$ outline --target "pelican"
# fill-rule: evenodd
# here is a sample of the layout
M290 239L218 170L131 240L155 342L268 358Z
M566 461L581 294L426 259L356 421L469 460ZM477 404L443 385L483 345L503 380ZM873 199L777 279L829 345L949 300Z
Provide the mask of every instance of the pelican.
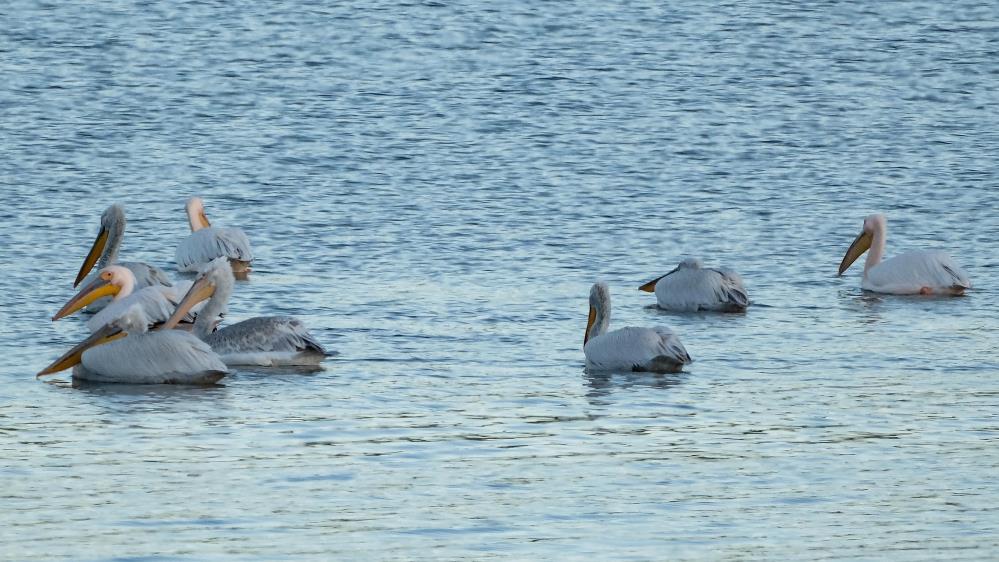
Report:
M192 233L176 248L176 261L180 272L197 272L207 263L218 257L224 257L228 259L235 274L242 277L249 273L253 258L248 238L242 229L212 227L205 214L203 201L198 197L191 197L185 206Z
M73 287L77 287L85 278L91 282L96 275L86 276L96 265L98 270L103 270L106 266L115 264L126 267L132 272L136 280L136 288L159 285L170 287L171 283L168 277L160 268L141 262L117 262L118 253L123 238L126 225L126 220L123 206L119 204L113 204L104 211L101 217L101 228L76 277ZM103 298L89 305L89 310L98 311L108 304L109 299Z
M666 310L685 312L708 311L735 312L744 312L750 303L741 278L734 270L703 268L701 260L694 258L685 258L676 268L662 276L642 285L639 290L655 293L659 307Z
M943 251L914 251L901 254L882 262L886 244L886 217L882 214L872 214L865 218L862 231L850 246L839 267L838 275L842 275L859 256L870 248L865 264L861 286L864 290L887 294L962 295L971 285L968 275Z
M227 365L290 366L318 365L328 354L300 320L286 316L255 317L215 331L219 318L225 313L234 283L233 272L224 258L216 258L203 269L164 327L171 328L198 302L209 299L194 321L193 333L208 343Z
M150 321L140 306L134 305L113 321L99 329L40 372L37 377L52 374L74 366L72 377L96 382L142 384L212 384L224 377L230 371L208 345L188 332L173 330L146 331Z
M592 286L589 299L589 313L584 340L584 351L588 370L622 370L670 373L681 371L684 365L693 362L677 336L667 327L648 328L628 327L608 332L611 310L609 289L606 283L598 282Z
M171 287L149 286L133 291L137 283L131 270L123 266L113 265L100 270L96 279L86 285L53 316L53 321L63 318L101 298L112 297L111 302L87 321L88 328L94 332L122 315L133 305L140 306L153 325L162 324L171 316L182 296L193 283L189 281L182 281ZM189 327L199 309L195 307L190 314L182 319Z

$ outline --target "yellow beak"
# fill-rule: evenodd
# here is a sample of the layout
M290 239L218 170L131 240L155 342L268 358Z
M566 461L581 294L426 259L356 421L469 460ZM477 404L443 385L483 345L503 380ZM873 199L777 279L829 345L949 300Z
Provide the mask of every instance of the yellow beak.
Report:
M211 297L215 291L214 285L205 277L197 279L183 298L171 316L161 327L161 329L173 329L188 313L196 304Z
M595 322L596 316L596 310L592 305L589 307L589 311L588 318L584 338L584 347L588 341L590 330Z
M838 275L842 275L856 259L869 249L873 241L873 237L871 233L864 231L856 238L847 251L839 267Z
M78 344L71 349L37 374L36 378L56 373L74 366L81 362L83 353L88 349L124 337L126 334L116 327L109 325L102 328L83 341Z
M656 283L660 280L667 275L662 275L664 276L659 277L640 286L639 290L652 293L655 292Z
M108 231L102 227L90 250L83 263L74 283L73 287L76 288L91 270L104 250L108 239Z
M102 279L98 278L83 288L72 298L53 316L52 320L55 321L68 315L84 307L102 297L115 295L120 291L119 287L108 282Z

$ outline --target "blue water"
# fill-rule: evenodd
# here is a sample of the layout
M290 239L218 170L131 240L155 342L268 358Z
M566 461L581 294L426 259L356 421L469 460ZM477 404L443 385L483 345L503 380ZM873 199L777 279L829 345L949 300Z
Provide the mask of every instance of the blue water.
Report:
M14 0L0 10L0 350L0 558L14 560L344 560L981 559L995 558L999 542L999 375L995 338L999 241L999 7L995 2L691 2L436 3L150 2L48 3ZM174 273L173 250L188 230L182 204L197 193L214 224L244 227L255 246L255 274L233 294L229 320L264 314L296 314L337 356L318 373L241 369L216 388L72 386L67 373L43 383L32 375L85 335L81 319L48 320L73 293L71 284L108 204L122 202L130 218L121 258L150 261ZM869 212L888 215L888 255L910 249L944 248L966 269L976 288L962 299L880 297L860 292L860 263L839 279L835 268ZM611 284L614 326L670 324L696 361L680 376L585 373L581 348L589 286L600 278ZM669 270L686 254L740 271L754 303L746 315L668 315L647 307L654 299L636 287Z

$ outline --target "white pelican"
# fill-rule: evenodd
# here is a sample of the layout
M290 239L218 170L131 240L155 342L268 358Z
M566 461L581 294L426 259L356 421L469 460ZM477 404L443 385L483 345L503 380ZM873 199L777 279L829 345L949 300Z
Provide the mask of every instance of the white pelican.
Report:
M149 321L140 306L133 306L110 324L104 326L38 373L38 377L58 372L73 366L73 378L99 382L139 384L213 384L229 373L228 368L208 345L188 332L177 330L163 330L147 332Z
M318 365L328 354L300 320L286 316L255 317L221 329L215 330L221 316L225 313L234 283L233 272L224 258L218 258L206 265L163 328L171 328L199 302L208 299L194 322L193 333L208 343L227 365L292 366Z
M160 268L141 262L117 262L118 253L124 236L126 221L123 207L119 204L113 204L104 211L101 217L101 227L97 236L80 269L73 286L77 287L85 277L90 281L94 279L95 275L86 276L96 265L98 270L103 270L106 266L115 264L126 267L131 270L136 280L136 288L140 289L148 286L160 285L170 287L171 283L168 277ZM89 310L94 311L101 310L110 300L103 298L90 305Z
M153 325L164 323L172 314L184 293L179 291L187 291L193 283L189 281L182 281L171 287L149 286L133 291L137 283L131 269L118 265L113 265L100 270L96 279L86 285L53 316L53 321L63 318L101 298L113 297L110 303L86 322L92 333L121 316L133 306L138 305ZM196 308L190 316L183 318L183 322L192 323Z
M865 218L862 231L850 246L839 267L838 275L842 275L859 256L870 248L865 264L861 287L865 290L887 294L962 295L971 285L968 275L943 251L916 251L904 253L882 262L886 243L886 217L882 214L872 214Z
M192 233L180 243L176 250L176 261L180 272L197 272L205 264L220 256L228 259L235 274L242 277L249 273L253 258L248 238L241 228L220 228L211 226L205 214L202 200L198 197L191 197L185 206Z
M643 291L655 293L659 307L666 310L685 312L708 311L735 312L744 312L750 303L741 278L734 270L703 268L701 260L694 258L686 258L670 272L639 287Z
M677 336L667 327L650 328L628 327L608 332L611 311L609 290L606 283L600 282L592 286L589 299L589 315L584 340L584 352L588 369L594 370L671 372L678 372L692 360Z

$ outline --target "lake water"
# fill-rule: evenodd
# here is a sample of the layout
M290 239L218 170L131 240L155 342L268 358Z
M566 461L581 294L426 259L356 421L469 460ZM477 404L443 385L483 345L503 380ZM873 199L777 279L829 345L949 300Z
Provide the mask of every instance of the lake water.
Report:
M999 7L995 2L659 2L167 2L45 3L14 0L0 14L0 264L0 482L0 560L309 560L994 559L999 549L999 360L996 355L999 246ZM240 369L216 388L73 386L67 373L39 382L34 374L85 335L82 319L48 320L74 292L71 284L109 203L124 203L129 220L121 257L155 262L174 275L173 250L186 233L185 199L202 195L214 224L244 227L255 246L255 273L232 297L229 320L264 314L296 314L337 356L318 373ZM976 288L962 299L879 297L859 291L861 262L839 279L835 270L867 213L888 215L888 255L920 248L946 249L968 272ZM589 286L600 278L612 286L613 326L669 324L696 360L682 375L587 374L581 349ZM688 255L741 272L754 304L745 315L671 315L648 308L655 298L635 289Z

